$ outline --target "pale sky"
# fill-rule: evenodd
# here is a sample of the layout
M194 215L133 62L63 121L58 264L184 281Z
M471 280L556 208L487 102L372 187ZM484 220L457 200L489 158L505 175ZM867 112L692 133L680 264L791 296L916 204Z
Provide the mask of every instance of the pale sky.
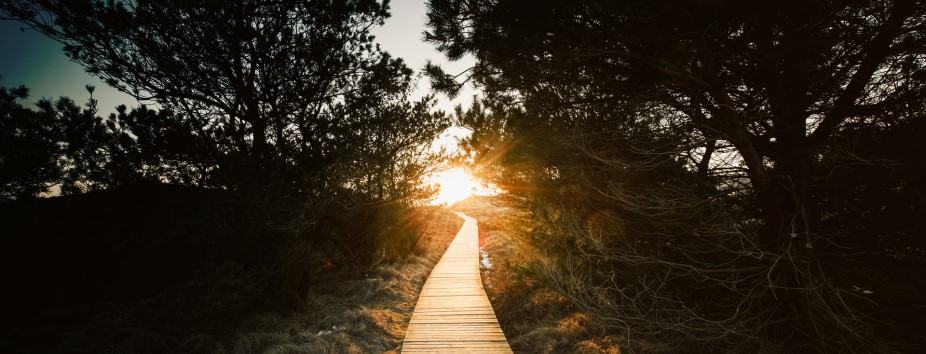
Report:
M69 60L64 54L60 44L34 31L20 31L21 23L13 21L0 21L0 77L0 86L9 88L24 85L30 88L29 102L36 102L43 97L55 99L61 96L68 96L82 106L90 96L83 86L90 84L96 87L94 97L98 99L100 112L103 116L115 111L114 107L123 104L130 106L137 106L136 100L110 87L96 78L84 72L81 66Z
M424 42L423 32L425 31L426 15L425 0L393 0L390 5L392 16L386 21L385 25L372 31L376 37L376 41L388 52L395 57L403 58L408 66L418 73L422 71L427 60L440 64L448 73L455 74L461 72L473 65L474 61L472 57L468 56L456 62L451 63L429 43ZM440 108L450 112L457 103L467 108L472 100L475 91L470 84L452 101L448 101L446 97L438 96ZM423 96L431 89L427 78L423 77L419 82L417 97Z
M0 86L13 87L24 85L30 88L30 102L36 102L43 97L55 99L60 96L68 96L83 105L89 97L84 87L86 83L96 86L94 97L99 100L100 114L104 116L115 111L114 107L120 104L136 106L137 102L129 96L110 87L96 78L84 72L81 66L70 61L63 53L61 45L33 31L20 31L20 23L12 21L0 21ZM448 63L441 54L422 40L426 17L425 0L393 0L390 6L392 15L386 22L385 26L373 30L377 42L394 57L402 57L415 72L419 73L428 59L443 65L448 73L458 73L472 65L473 59L467 58L455 63ZM439 96L439 108L449 112L457 104L468 106L475 91L468 87L453 102ZM427 78L421 78L414 98L418 98L427 93L430 88Z

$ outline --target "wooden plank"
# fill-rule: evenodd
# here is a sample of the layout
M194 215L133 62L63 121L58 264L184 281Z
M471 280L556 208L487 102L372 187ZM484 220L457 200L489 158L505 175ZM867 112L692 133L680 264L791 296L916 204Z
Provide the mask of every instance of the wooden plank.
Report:
M441 259L432 271L421 292L403 342L401 353L437 353L458 352L481 353L513 353L502 331L483 287L479 271L478 228L476 220L461 213L456 213L466 221Z

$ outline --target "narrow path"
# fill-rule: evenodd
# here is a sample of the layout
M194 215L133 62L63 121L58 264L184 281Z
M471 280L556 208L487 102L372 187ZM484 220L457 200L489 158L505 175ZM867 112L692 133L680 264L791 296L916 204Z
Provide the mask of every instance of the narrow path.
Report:
M430 352L513 353L499 325L482 285L479 269L478 228L476 220L461 213L456 213L465 220L461 229L439 262L432 271L421 292L409 325L402 347L402 353L417 353Z

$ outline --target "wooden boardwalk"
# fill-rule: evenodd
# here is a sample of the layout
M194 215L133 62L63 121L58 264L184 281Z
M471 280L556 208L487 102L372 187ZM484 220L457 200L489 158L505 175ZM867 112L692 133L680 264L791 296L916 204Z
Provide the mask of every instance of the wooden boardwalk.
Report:
M432 271L420 294L402 346L402 353L435 353L458 352L483 353L513 353L499 325L482 285L479 269L478 227L476 220L461 213L456 213L466 221L444 255Z

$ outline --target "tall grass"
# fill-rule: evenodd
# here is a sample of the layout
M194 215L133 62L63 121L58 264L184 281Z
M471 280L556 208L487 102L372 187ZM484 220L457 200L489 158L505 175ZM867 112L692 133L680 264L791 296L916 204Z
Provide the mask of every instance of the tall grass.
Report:
M484 285L501 326L513 350L517 353L602 353L615 354L620 352L625 338L608 330L599 322L573 305L569 300L547 284L542 276L533 265L538 258L532 247L516 236L526 224L518 222L520 217L526 217L513 209L505 208L502 198L476 198L482 200L469 200L454 205L452 209L463 212L479 221L480 245L491 260L492 268L482 267L481 272Z
M433 207L422 207L411 217L423 227L413 253L404 258L389 259L379 262L358 276L357 270L343 267L329 271L318 277L308 291L300 311L286 314L263 314L252 317L237 332L238 336L231 341L233 352L294 353L370 353L396 350L402 340L419 292L430 271L449 245L462 223L461 219L444 210Z
M423 281L462 224L462 220L443 209L428 207L412 209L404 214L381 208L340 224L331 221L339 210L311 215L302 214L308 209L291 208L235 194L186 188L144 186L136 191L114 191L4 205L4 225L13 231L4 240L4 274L14 281L4 295L8 310L0 335L0 352L119 353L329 352L333 353L380 352L397 349ZM148 274L157 274L157 286L153 286Z

